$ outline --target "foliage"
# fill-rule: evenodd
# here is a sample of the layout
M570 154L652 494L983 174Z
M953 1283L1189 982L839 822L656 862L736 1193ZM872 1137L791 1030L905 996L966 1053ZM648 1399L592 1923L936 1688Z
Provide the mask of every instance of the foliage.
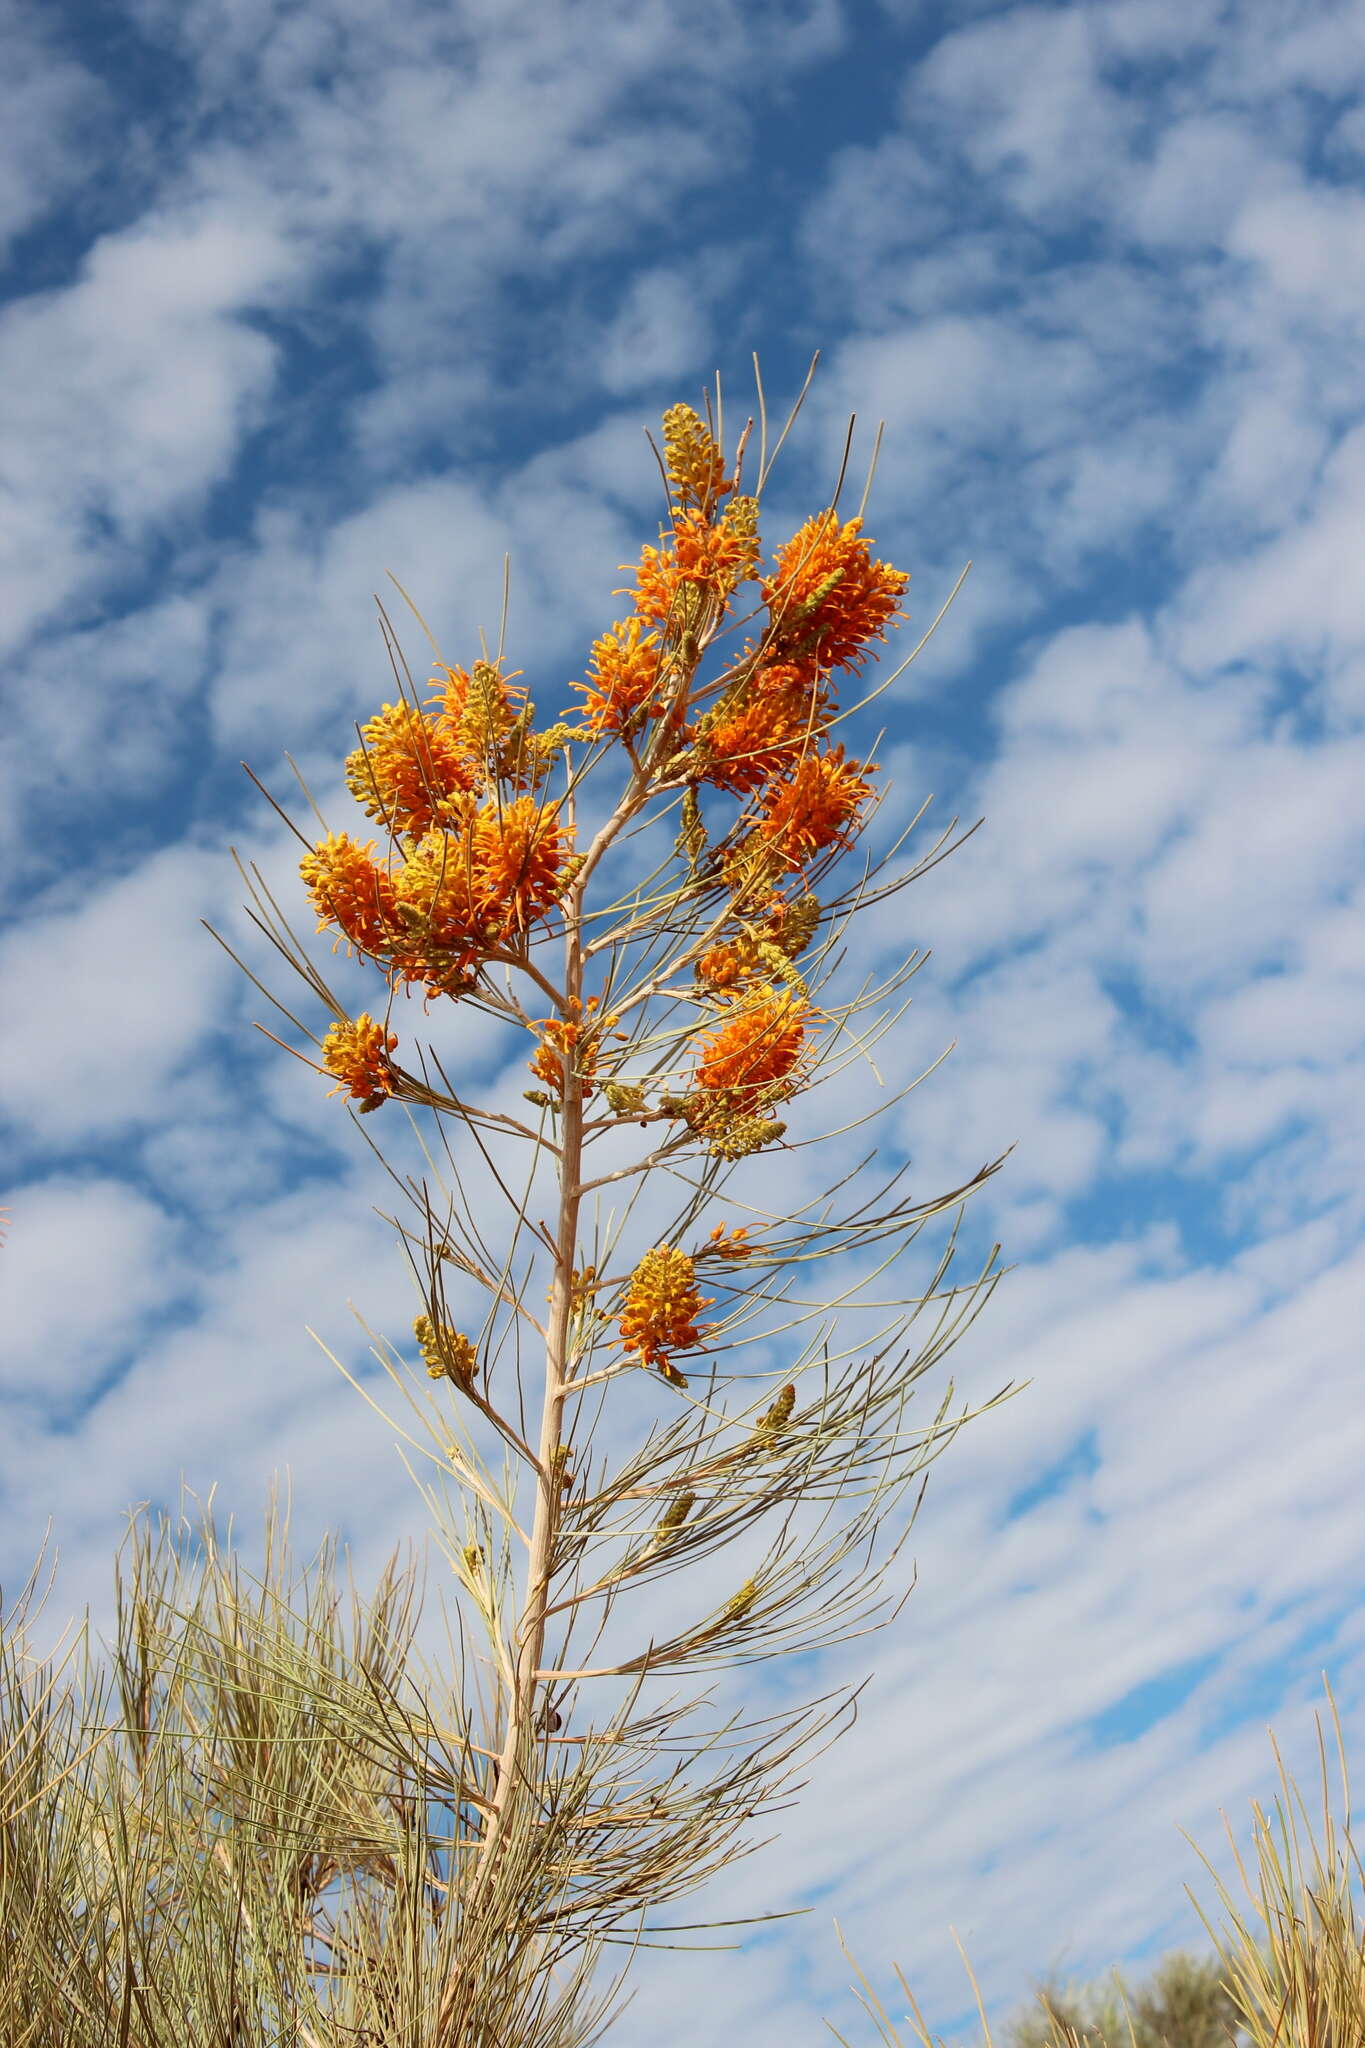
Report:
M1240 2015L1223 1980L1222 1965L1214 1958L1177 1953L1162 1960L1144 1985L1126 1997L1122 1985L1113 1981L1061 1990L1049 1983L1037 1992L1037 2010L1022 2014L1011 2023L1007 2037L1011 2048L1058 2048L1073 2041L1136 2048L1225 2048L1237 2036Z

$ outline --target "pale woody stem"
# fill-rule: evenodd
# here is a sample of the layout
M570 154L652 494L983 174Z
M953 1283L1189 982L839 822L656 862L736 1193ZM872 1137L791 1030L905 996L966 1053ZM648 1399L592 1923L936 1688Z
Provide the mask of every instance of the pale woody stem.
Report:
M536 1504L530 1542L525 1599L514 1637L515 1651L506 1733L496 1766L492 1806L481 1846L473 1898L483 1897L492 1883L502 1840L530 1769L535 1736L536 1696L548 1618L552 1555L562 1506L563 1461L556 1456L561 1444L580 1212L584 1118L581 1084L575 1072L566 1075L558 1162L559 1212L546 1342L546 1372L539 1449ZM586 871L570 893L565 914L565 1015L583 998L582 903ZM442 2040L459 1994L459 1971L444 1995L436 2036ZM593 852L601 852L606 834L602 834Z

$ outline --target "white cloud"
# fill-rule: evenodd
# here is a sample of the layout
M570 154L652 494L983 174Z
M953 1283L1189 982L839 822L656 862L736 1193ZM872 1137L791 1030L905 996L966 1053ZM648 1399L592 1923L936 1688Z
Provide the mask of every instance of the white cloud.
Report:
M257 773L272 768L279 747L297 742L301 732L327 716L334 753L354 745L354 722L396 692L379 628L376 594L388 609L421 690L430 672L431 648L385 572L392 568L425 616L448 660L457 661L482 624L495 641L507 536L496 515L469 487L450 481L411 484L322 529L308 512L265 508L257 518L253 549L239 549L220 566L211 583L211 602L223 622L223 657L213 689L213 712L223 744L237 748L251 744Z
M1100 75L1101 46L1091 11L1039 7L1020 7L944 37L916 69L905 90L905 114L912 123L929 112L954 124L957 144L972 170L1029 215L1083 216L1108 207L1094 175L1099 162L1110 167L1135 123L1136 103L1107 88Z
M1286 742L1245 746L1237 757L1216 765L1181 835L1157 862L1140 895L1142 931L1134 950L1150 987L1186 999L1196 989L1279 962L1316 906L1331 899L1340 880L1357 872L1365 834L1365 821L1352 812L1352 796L1365 772L1365 741L1315 746Z
M1230 251L1261 263L1278 289L1292 298L1309 300L1317 311L1326 306L1358 333L1362 318L1358 296L1350 288L1351 263L1365 232L1365 199L1353 192L1321 187L1310 189L1300 181L1298 189L1252 199L1241 209L1227 236Z
M513 557L509 651L544 706L557 706L659 505L636 396L662 377L694 389L714 345L827 349L772 523L833 472L848 409L889 422L870 528L914 570L917 625L970 553L979 562L956 614L892 706L883 766L917 802L926 777L987 830L878 923L877 940L937 949L883 1068L899 1080L958 1036L961 1050L899 1114L919 1193L1022 1141L980 1208L1020 1263L955 1363L973 1399L1015 1374L1033 1387L967 1432L937 1473L917 1538L922 1578L846 1747L822 1763L777 1852L724 1878L715 1910L827 1886L869 1965L898 1954L939 2012L966 2005L946 1926L956 1919L998 1999L1059 1951L1086 1968L1179 1921L1180 1822L1203 1834L1269 1777L1255 1698L1310 1763L1304 1700L1330 1662L1353 1741L1363 1727L1361 1628L1336 1625L1359 1586L1360 1048L1359 737L1365 658L1357 553L1365 478L1354 193L1318 173L1350 159L1361 37L1353 9L1132 0L1082 9L968 6L901 82L901 119L881 135L823 101L822 55L857 63L859 21L833 8L546 5L533 39L492 0L462 9L139 0L137 24L184 72L188 121L66 286L13 302L0 335L12 402L9 620L56 622L19 666L6 765L32 785L10 845L44 863L3 941L2 1098L32 1156L0 1272L16 1308L4 1449L8 1556L27 1562L50 1511L66 1546L68 1591L107 1599L107 1552L128 1499L172 1497L182 1470L251 1522L274 1467L293 1465L301 1534L345 1518L371 1556L422 1523L384 1429L299 1334L310 1319L358 1361L346 1294L397 1335L414 1307L388 1229L369 1212L389 1196L323 1081L240 1033L264 1009L196 924L206 912L258 956L221 841L221 767L241 750L267 778L289 745L331 809L352 721L392 694L369 594L385 594L420 682L427 648L383 579L391 566L457 660L498 620L504 551ZM840 2011L837 1952L818 1927L702 1966L651 1954L634 2020L661 2043L739 2026L762 2048ZM801 218L749 205L751 119L782 109L803 152L768 168L812 194ZM1095 1747L1084 1724L1203 1653L1214 1665L1144 1733ZM430 1027L515 1104L526 1053L454 1014ZM778 1204L813 1190L813 1151L758 1163L750 1184ZM46 58L31 103L60 123L89 89ZM34 221L82 155L67 149L14 188ZM292 910L296 848L270 823L253 847ZM100 1398L47 1428L39 1395L100 1385ZM818 1664L817 1682L866 1669L867 1643ZM374 991L363 969L332 961L339 989ZM851 1075L818 1104L832 1119L854 1099ZM103 799L138 814L108 843Z
M635 391L666 378L688 379L710 352L710 323L697 280L676 268L660 266L633 277L602 345L598 369L603 384L612 392Z
M76 285L11 303L0 320L0 432L5 450L0 483L0 590L9 644L14 646L65 603L82 600L114 568L136 571L138 547L174 517L192 511L231 467L244 431L259 420L277 367L273 343L241 319L243 309L276 295L292 264L284 244L265 224L195 211L186 216L154 216L95 243Z
M1200 1041L1211 1055L1243 1067L1268 1068L1283 1064L1330 1064L1351 1057L1365 1042L1365 889L1359 885L1342 902L1305 917L1295 930L1290 963L1283 973L1243 983L1202 1007L1198 1023Z
M1103 1067L1116 1033L1120 1012L1088 968L1065 969L1046 955L1011 961L979 976L953 998L929 986L910 1012L909 1028L899 1035L894 1066L909 1055L908 1040L924 1065L953 1037L960 1047L945 1076L937 1076L909 1098L899 1128L922 1185L954 1185L1009 1144L1018 1151L991 1196L1005 1207L999 1229L1019 1249L1014 1205L1043 1193L1061 1200L1090 1186L1106 1150L1106 1125L1094 1109L1077 1103L1076 1076Z
M540 9L533 38L498 7L465 8L457 30L440 8L383 17L340 0L314 10L305 24L267 4L239 10L212 0L180 9L145 0L135 10L147 33L178 46L205 103L230 110L189 160L188 180L223 205L280 224L325 265L377 264L380 279L342 314L369 338L385 380L359 444L381 466L419 440L435 409L440 437L485 437L491 399L544 405L549 382L567 399L574 385L600 392L562 352L579 356L580 320L530 321L521 295L526 277L556 280L645 234L670 239L682 195L715 181L736 141L749 131L745 73L757 61L772 82L792 77L838 48L843 18L835 0L809 0L800 8L706 0L682 22L666 4L557 5ZM481 373L475 386L461 374L472 358Z
M1209 518L1215 529L1230 526L1259 537L1278 530L1302 512L1327 449L1329 436L1325 423L1316 415L1299 376L1271 372L1259 379L1238 380L1231 423L1213 472L1208 476L1197 502L1200 515Z
M1268 154L1266 137L1246 122L1224 114L1199 113L1173 123L1160 134L1151 163L1119 200L1138 239L1155 246L1170 245L1185 249L1224 246L1232 224L1247 206L1248 196L1286 181L1289 167Z
M0 71L6 79L6 116L0 140L0 240L7 244L42 221L89 173L97 153L87 131L98 130L109 111L108 100L96 77L69 56L60 55L43 35L40 23L11 3L0 20Z
M1023 449L1045 445L1057 408L1082 406L1095 388L1096 366L1086 350L1068 337L1032 336L1009 323L947 315L909 326L892 335L845 344L818 396L824 411L841 412L843 397L857 395L859 411L885 421L897 452L897 465L911 472L921 493L957 455L963 443L979 445L1004 433L1017 435Z
M1294 663L1319 690L1334 721L1355 723L1360 716L1360 656L1365 644L1365 606L1356 569L1358 508L1365 481L1365 428L1357 427L1341 439L1324 467L1318 492L1306 511L1246 557L1195 569L1182 598L1180 648L1185 660L1213 666L1272 656Z
M61 892L67 903L12 927L0 942L0 974L23 999L8 1007L0 1031L0 1107L20 1130L59 1148L125 1129L134 1122L196 1112L216 1099L215 1079L205 1071L203 1043L225 1014L225 997L237 972L200 925L200 917L218 915L236 881L225 854L172 846L150 857L122 878L77 892L80 876L68 877Z
M135 1185L109 1175L57 1175L23 1183L9 1200L14 1217L5 1251L5 1329L0 1361L0 1394L68 1414L73 1401L91 1393L108 1367L186 1281L178 1230L164 1210Z
M116 817L125 831L144 822L150 802L180 788L198 773L194 757L201 737L193 709L208 657L208 621L204 607L190 598L171 596L126 618L77 632L45 637L16 668L16 687L0 745L10 800L10 815L0 826L11 871L51 878L65 843L60 835L76 816Z
M512 668L527 670L533 695L542 706L569 707L568 674L560 667L577 631L579 647L567 657L581 669L590 640L608 616L617 566L637 539L574 469L573 455L589 462L590 451L569 449L551 460L536 460L494 491L454 476L383 491L363 508L321 529L310 513L267 509L257 521L254 549L238 551L214 576L208 597L222 623L223 660L212 690L213 716L224 745L250 748L258 773L280 747L298 748L303 734L325 728L329 753L354 746L353 723L396 695L373 598L384 603L422 695L434 660L430 644L386 572L393 571L426 621L449 663L478 659L481 630L497 645L505 563L511 562L507 649Z
M1328 159L1339 166L1352 168L1365 159L1365 105L1350 104L1338 115L1330 130L1326 144Z
M274 1470L293 1469L302 1543L308 1548L327 1525L351 1524L373 1558L375 1517L388 1543L415 1525L407 1480L390 1447L393 1440L304 1331L310 1323L353 1369L366 1367L366 1341L344 1306L349 1295L400 1343L413 1315L411 1284L392 1248L392 1231L370 1212L378 1177L363 1171L280 1196L223 1219L176 1271L187 1294L193 1272L193 1309L174 1329L143 1330L133 1361L60 1436L21 1427L9 1433L3 1462L8 1505L6 1556L32 1559L49 1513L70 1575L66 1599L92 1598L103 1616L109 1596L107 1561L126 1507L137 1500L175 1500L182 1478L204 1497L216 1483L222 1498L250 1526L263 1506ZM138 1236L141 1214L135 1200L120 1234L108 1216L93 1272L92 1308L77 1314L77 1330L95 1332L109 1263L138 1249L144 1262L133 1274L132 1303L150 1308L159 1282L150 1275L156 1239ZM51 1262L31 1282L50 1330L60 1320L49 1291L62 1277ZM134 1334L127 1310L105 1343Z

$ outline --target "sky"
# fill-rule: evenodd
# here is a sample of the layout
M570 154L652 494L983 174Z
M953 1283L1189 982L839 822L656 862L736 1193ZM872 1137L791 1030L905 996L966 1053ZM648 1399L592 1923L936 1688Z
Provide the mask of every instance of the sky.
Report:
M886 423L867 527L910 583L914 632L974 565L944 624L879 707L889 805L984 825L912 891L873 945L931 948L895 1058L941 1068L892 1115L882 1142L927 1194L1015 1147L977 1212L1013 1267L955 1362L966 1394L1028 1386L966 1431L937 1468L912 1541L918 1583L894 1630L828 1659L829 1679L875 1671L853 1734L818 1763L779 1840L707 1895L716 1913L811 1907L716 1955L644 1954L620 2039L671 2048L723 2027L767 2048L858 2026L831 1918L879 1982L898 1960L937 2026L964 2023L956 1927L997 2017L1047 1968L1083 1974L1198 1939L1196 1855L1274 1786L1267 1723L1307 1775L1326 1671L1357 1757L1365 1755L1362 1042L1365 1019L1365 191L1365 10L1330 0L1108 0L1049 6L861 0L314 0L304 9L262 0L0 0L7 117L0 135L0 846L0 1098L9 1236L0 1257L0 1580L18 1585L51 1527L61 1608L108 1611L111 1554L132 1503L176 1501L182 1479L250 1526L287 1469L301 1538L341 1526L363 1577L422 1517L386 1431L304 1333L356 1349L348 1301L396 1332L414 1313L366 1147L318 1080L250 1027L265 1006L200 921L251 943L230 846L295 890L288 839L239 766L287 794L286 750L325 791L388 680L373 599L397 575L456 660L496 624L510 556L509 651L547 689L575 674L656 514L658 480L642 429L719 372L733 418L750 408L755 350L775 410L821 365L773 486L770 536L826 499L852 411L860 462ZM493 1050L474 1032L451 1042L491 1087Z

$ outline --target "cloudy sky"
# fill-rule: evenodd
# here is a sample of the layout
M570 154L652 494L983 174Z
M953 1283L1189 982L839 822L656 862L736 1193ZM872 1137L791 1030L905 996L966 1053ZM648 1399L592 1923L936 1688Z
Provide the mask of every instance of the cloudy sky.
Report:
M302 1534L343 1524L363 1570L421 1519L385 1432L302 1333L305 1322L352 1350L347 1299L396 1332L414 1312L363 1145L319 1083L249 1027L264 1007L199 923L243 931L232 844L291 889L288 845L238 763L284 790L286 747L323 789L387 683L372 597L396 573L456 660L495 622L511 554L510 651L548 690L574 674L655 514L657 480L641 428L716 372L742 415L756 349L775 405L823 362L773 491L794 520L827 495L849 411L887 428L868 527L911 583L921 628L971 558L963 596L887 702L880 759L897 807L987 823L917 889L881 945L930 945L903 1057L957 1050L887 1131L927 1193L1016 1145L981 1214L1015 1266L959 1359L967 1391L1032 1382L944 1458L914 1537L919 1584L893 1636L831 1660L829 1676L877 1667L856 1733L821 1763L783 1839L712 1896L717 1911L813 1905L813 1913L719 1957L645 1956L623 2037L666 2048L738 2025L755 2048L812 2040L849 2011L830 1915L874 1971L899 1960L945 2029L964 2007L955 1925L998 2012L1048 1965L1084 1972L1191 1938L1192 1850L1271 1785L1267 1720L1306 1765L1323 1670L1365 1758L1362 1039L1365 1016L1365 288L1365 13L1354 0L1108 0L1052 6L916 0L379 0L0 0L7 117L0 135L0 534L3 1144L0 1568L12 1587L53 1524L65 1606L107 1602L109 1554L131 1502L174 1500L182 1477L250 1523L287 1466Z

